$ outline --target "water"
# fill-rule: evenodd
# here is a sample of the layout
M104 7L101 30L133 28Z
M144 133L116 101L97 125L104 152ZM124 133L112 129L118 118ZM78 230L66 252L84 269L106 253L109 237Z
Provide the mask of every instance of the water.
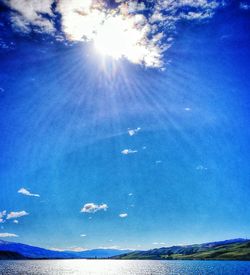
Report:
M33 274L44 275L42 274L61 275L68 274L95 275L97 274L106 275L166 275L164 274L185 275L197 274L204 275L208 274L211 275L235 275L233 274L242 275L250 274L250 262L230 261L153 261L147 260L143 261L127 260L31 260L23 261L0 261L0 274L7 275L23 274L28 275Z

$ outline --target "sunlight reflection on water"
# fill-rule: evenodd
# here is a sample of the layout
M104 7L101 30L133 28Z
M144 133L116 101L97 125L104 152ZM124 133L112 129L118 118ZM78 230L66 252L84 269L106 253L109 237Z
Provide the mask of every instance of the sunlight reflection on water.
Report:
M0 274L6 275L23 274L36 274L40 275L47 274L57 275L72 274L97 275L95 274L112 275L131 275L180 274L180 275L187 274L199 274L203 275L208 274L225 275L242 274L250 274L250 262L228 261L152 261L114 260L34 260L30 261L0 261Z

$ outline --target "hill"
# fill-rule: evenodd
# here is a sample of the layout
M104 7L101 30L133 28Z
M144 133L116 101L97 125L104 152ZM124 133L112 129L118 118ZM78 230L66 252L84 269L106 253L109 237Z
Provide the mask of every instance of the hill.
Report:
M27 259L24 256L18 253L9 251L0 251L0 260L8 260L12 259L12 260Z
M182 246L165 247L157 249L153 249L146 251L137 251L113 257L115 259L147 259L164 260L162 259L171 260L250 260L250 240L242 239L234 239L230 240L215 242Z

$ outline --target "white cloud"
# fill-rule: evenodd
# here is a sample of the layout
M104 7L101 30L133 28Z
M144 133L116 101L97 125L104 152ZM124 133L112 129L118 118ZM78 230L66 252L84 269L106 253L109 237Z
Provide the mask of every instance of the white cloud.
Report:
M166 243L162 242L154 242L151 244L158 245L166 245Z
M3 218L6 214L6 210L4 210L0 212L0 218Z
M86 237L88 235L84 234L81 234L80 237Z
M120 216L119 217L121 218L125 218L129 215L126 213L122 213L118 215Z
M11 237L18 237L18 235L11 233L0 233L0 238Z
M120 247L115 245L113 246L101 246L97 248L100 249L113 249L126 250L124 249L120 249Z
M208 168L202 165L198 165L197 167L196 165L196 170L201 170L199 171L205 170L209 169Z
M139 132L141 129L139 126L138 128L134 129L129 129L128 132L129 135L132 136Z
M144 3L143 2L139 3L136 1L130 1L128 4L128 12L130 13L134 13L136 12L145 10L145 8L146 8Z
M14 221L13 219L13 223L18 224L19 222L19 221L15 219Z
M81 212L88 213L94 213L98 211L102 211L100 210L106 211L108 209L108 205L106 204L100 204L100 205L93 203L89 203L85 204L81 210Z
M191 111L191 108L189 107L184 108L185 111Z
M7 215L7 219L14 219L19 218L23 216L29 215L30 214L25 211L20 211L18 212L11 212Z
M128 196L133 196L133 193L129 193Z
M0 212L0 223L4 223L5 222L4 218L6 215L6 210L4 210Z
M69 41L91 41L100 52L117 58L125 58L131 62L149 67L163 68L163 56L165 51L171 46L172 41L167 38L173 38L176 32L176 26L179 21L187 21L194 20L198 21L211 18L219 7L225 5L224 1L214 0L179 0L173 1L167 0L143 1L116 0L116 5L108 5L109 1L101 0L60 0L56 1L52 0L4 0L7 5L12 9L11 21L14 27L20 31L25 32L29 32L33 30L40 32L55 33L55 38L59 36L55 29L55 18L59 19L64 34ZM248 9L248 6L243 1L240 6L243 9ZM52 8L52 3L56 3L54 11ZM148 12L142 13L145 9Z
M87 249L83 247L73 246L72 247L64 248L51 247L48 249L55 251L63 252L64 251L72 251L77 252L86 251Z
M53 20L50 18L54 16L52 9L52 5L54 1L52 0L5 0L5 2L13 11L11 19L13 26L23 32L29 32L32 30L31 26L37 27L41 31L51 33L55 31L53 24Z
M18 190L18 193L28 196L40 197L40 195L38 194L34 194L27 190L28 189L22 188Z
M120 152L125 155L137 153L139 151L135 150L129 149L125 149Z
M68 247L70 248L66 250L77 252L85 251L87 249L83 247L73 246L75 247Z

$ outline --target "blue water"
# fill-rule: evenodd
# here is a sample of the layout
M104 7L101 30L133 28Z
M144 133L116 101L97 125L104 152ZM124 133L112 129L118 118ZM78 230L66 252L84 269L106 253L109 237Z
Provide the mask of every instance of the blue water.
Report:
M7 275L23 274L27 275L32 274L46 274L57 275L72 274L94 275L98 274L107 275L154 275L173 274L177 275L196 274L204 275L208 274L211 275L213 274L218 275L222 274L231 275L233 274L242 275L250 274L250 262L232 261L154 261L116 260L31 260L23 261L0 261L0 274Z

